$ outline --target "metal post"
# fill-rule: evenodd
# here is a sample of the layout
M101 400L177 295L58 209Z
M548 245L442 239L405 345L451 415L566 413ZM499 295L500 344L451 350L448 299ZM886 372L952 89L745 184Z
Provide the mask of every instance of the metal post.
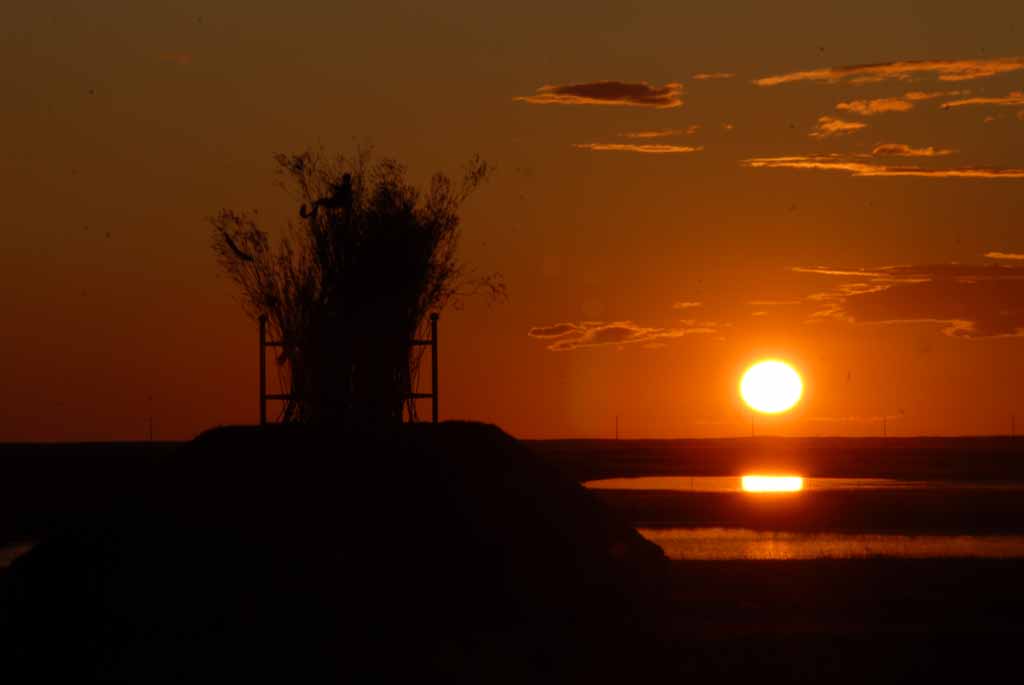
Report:
M260 426L266 426L266 362L265 352L266 342L266 327L267 319L266 315L261 315L259 319L259 418Z
M431 325L431 355L432 377L432 423L437 424L439 416L438 407L439 402L438 385L438 320L439 316L437 312L430 315Z

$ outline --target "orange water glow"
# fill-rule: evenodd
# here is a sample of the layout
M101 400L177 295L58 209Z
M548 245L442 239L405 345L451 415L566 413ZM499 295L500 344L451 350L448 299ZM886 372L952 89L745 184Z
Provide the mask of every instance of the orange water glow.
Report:
M802 490L804 485L802 476L777 476L755 475L744 475L741 480L742 489L746 492L796 492Z

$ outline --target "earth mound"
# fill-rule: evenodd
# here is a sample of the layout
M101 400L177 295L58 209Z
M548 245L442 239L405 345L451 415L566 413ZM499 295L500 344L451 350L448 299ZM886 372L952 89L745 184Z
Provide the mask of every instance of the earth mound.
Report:
M160 682L270 676L300 682L409 676L496 681L609 677L616 671L637 673L627 664L656 605L668 565L662 553L578 484L566 478L496 426L449 422L438 425L406 425L397 435L345 435L292 426L218 428L205 433L162 461L109 512L70 524L14 563L4 579L5 636L19 664L39 679L67 674L111 682Z

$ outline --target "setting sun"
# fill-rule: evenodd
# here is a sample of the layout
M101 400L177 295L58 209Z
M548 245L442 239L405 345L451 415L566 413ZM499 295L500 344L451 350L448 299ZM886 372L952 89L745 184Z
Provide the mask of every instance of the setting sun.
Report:
M743 491L748 492L796 492L803 489L803 478L799 476L779 476L747 475L742 477L741 484Z
M790 409L798 402L802 394L803 386L800 376L793 368L784 362L776 360L766 360L753 365L744 374L740 384L740 393L745 402L756 411L768 414L780 413Z

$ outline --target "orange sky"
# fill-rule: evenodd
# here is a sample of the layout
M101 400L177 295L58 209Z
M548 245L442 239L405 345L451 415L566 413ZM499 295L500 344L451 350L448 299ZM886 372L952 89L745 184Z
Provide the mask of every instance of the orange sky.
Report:
M648 6L540 3L362 3L294 2L276 9L222 1L19 5L6 10L0 45L3 210L0 214L0 377L4 378L0 441L141 439L151 413L157 439L185 439L212 425L253 422L257 419L255 325L243 316L230 283L217 272L206 219L220 208L258 208L269 230L294 216L295 206L274 185L272 155L318 145L344 153L365 142L405 162L418 180L439 169L453 172L476 151L499 170L465 208L464 257L482 272L502 272L511 298L503 306L474 301L442 315L442 417L492 421L519 437L611 436L618 414L623 437L742 435L749 432L749 416L735 390L743 368L763 355L788 359L804 374L805 399L785 417L758 418L759 432L792 435L878 435L885 415L891 435L1004 433L1014 412L1024 420L1024 259L1024 158L1024 6L1019 3L796 3L726 2Z

